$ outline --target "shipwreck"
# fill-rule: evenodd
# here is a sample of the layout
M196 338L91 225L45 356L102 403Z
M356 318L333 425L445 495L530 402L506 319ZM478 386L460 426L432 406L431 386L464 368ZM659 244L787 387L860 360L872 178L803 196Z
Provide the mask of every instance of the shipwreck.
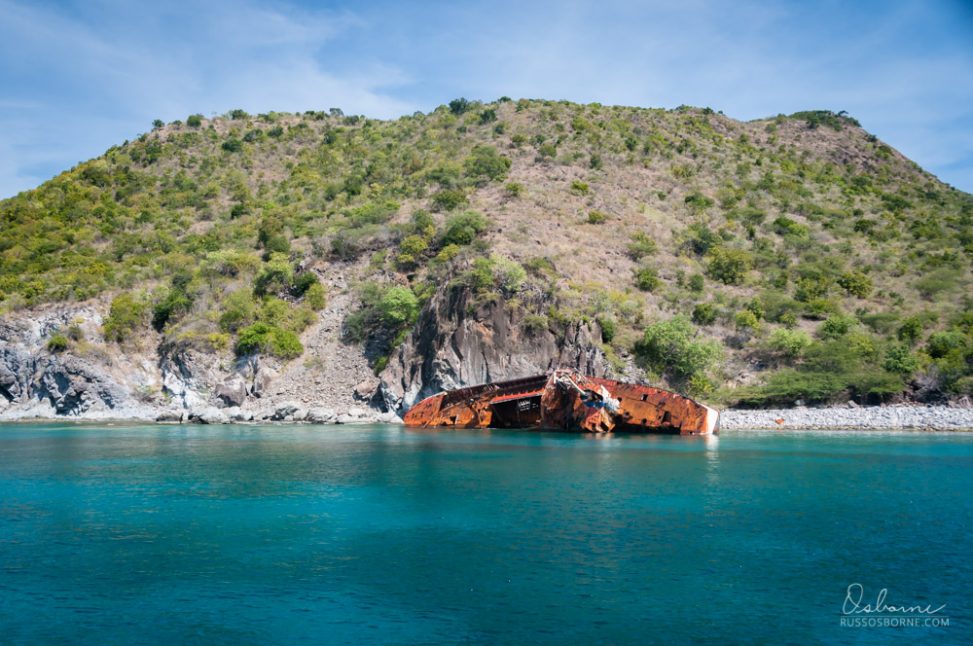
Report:
M429 397L415 404L404 416L404 424L414 427L500 428L578 431L596 433L626 432L695 435L718 434L719 413L714 409L679 394L643 385L626 383L610 379L591 377L569 370L557 370L547 374L456 389Z

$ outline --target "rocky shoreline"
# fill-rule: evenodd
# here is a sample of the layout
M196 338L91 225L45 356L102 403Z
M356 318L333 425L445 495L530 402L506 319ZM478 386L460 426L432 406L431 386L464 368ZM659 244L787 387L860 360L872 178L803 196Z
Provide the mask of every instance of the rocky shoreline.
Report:
M729 409L721 412L720 429L722 433L739 431L818 430L845 431L973 431L973 406L960 406L891 405L893 406L804 408L755 410L749 409ZM92 412L76 416L51 415L42 410L26 410L14 415L0 415L0 424L26 421L49 422L95 422L99 421L186 424L282 423L335 425L350 424L401 424L401 417L369 408L354 407L344 411L318 407L304 408L294 402L256 411L237 407L224 408L208 407L194 410L157 412L146 409L141 410Z
M505 309L484 305L473 320L468 317L469 293L440 294L425 310L415 332L393 356L381 375L374 375L359 346L342 344L338 330L353 304L343 291L347 276L328 275L325 280L333 295L317 323L304 335L307 357L286 364L264 356L235 357L165 342L159 334L151 331L124 346L104 341L101 329L107 304L101 301L69 305L51 305L0 317L0 422L39 421L201 423L308 423L312 424L401 423L398 414L423 396L463 385L544 372L554 366L569 366L591 375L605 374L606 365L593 340L601 331L577 326L560 342L550 334L519 336L522 321ZM899 405L860 407L850 404L838 407L724 411L720 420L723 432L742 430L973 430L973 404L966 398L949 406ZM75 326L83 339L66 352L53 352L45 344L55 331Z
M909 430L948 431L973 431L973 406L961 406L889 405L872 407L842 407L747 410L738 409L722 411L720 422L721 432L745 430L835 430L886 431Z
M332 424L369 423L396 424L403 420L396 414L363 407L353 407L340 411L325 407L305 407L297 403L289 402L270 407L246 408L237 406L222 408L204 405L185 409L160 409L152 407L127 407L110 410L89 410L79 414L59 415L45 402L38 402L33 406L0 412L0 424L29 421L56 422L96 422L101 421L176 424L224 424L273 422L290 423Z

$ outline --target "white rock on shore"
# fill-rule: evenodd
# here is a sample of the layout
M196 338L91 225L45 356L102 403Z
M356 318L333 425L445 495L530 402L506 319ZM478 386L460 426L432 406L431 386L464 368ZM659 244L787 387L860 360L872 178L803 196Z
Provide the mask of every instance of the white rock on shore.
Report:
M760 410L726 410L720 414L720 431L749 430L769 430L803 429L816 430L910 430L973 431L973 408L964 407L895 405L876 407L848 407L776 409Z

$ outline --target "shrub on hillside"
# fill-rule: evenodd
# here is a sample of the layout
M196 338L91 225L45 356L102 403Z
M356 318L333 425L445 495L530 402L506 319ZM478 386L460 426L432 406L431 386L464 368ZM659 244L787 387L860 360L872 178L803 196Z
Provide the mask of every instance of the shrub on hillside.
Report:
M497 285L506 296L511 296L522 289L527 277L526 271L520 264L513 260L495 254L491 256L494 277Z
M697 212L706 210L714 205L714 200L703 194L697 191L691 193L684 198L684 203Z
M956 352L963 352L967 350L971 344L971 339L956 329L955 330L941 331L931 334L927 342L927 351L931 358L937 359L945 357L951 353Z
M918 359L907 346L901 345L894 345L889 347L886 351L884 363L884 368L890 372L910 376L918 370L920 364Z
M702 274L694 274L689 278L687 282L687 286L689 290L696 293L700 293L704 290L705 284L704 278Z
M791 360L799 357L812 343L811 337L805 332L801 330L785 329L777 329L773 331L767 341L767 346L771 351Z
M522 329L530 336L534 336L549 329L550 321L548 317L542 314L532 314L534 313L525 315L521 324Z
M785 369L769 375L761 387L745 389L737 392L738 401L741 405L761 407L787 405L791 405L797 402L808 404L830 403L846 388L844 382L836 375L825 373L813 373L803 372L792 369Z
M61 352L67 350L69 346L69 340L64 334L56 333L50 337L46 345L47 348L50 352L55 353Z
M861 298L867 298L871 292L873 287L871 279L864 273L858 271L844 272L837 280L838 284L849 294Z
M471 155L464 160L464 169L467 176L476 181L499 181L505 177L511 165L511 160L499 154L495 147L490 146L478 145L473 148Z
M607 220L607 216L603 211L593 210L588 213L587 222L590 224L602 224Z
M695 378L704 377L722 356L721 346L716 341L707 339L697 340L698 333L687 317L676 316L666 321L662 321L649 325L635 348L636 356L643 366L666 378L672 383L678 385L688 384Z
M601 338L604 343L611 343L615 337L616 333L617 325L615 321L612 317L603 315L596 317L596 321L601 331Z
M231 152L240 152L243 148L243 142L239 138L231 136L224 141L221 146L224 151Z
M325 287L318 281L308 288L304 295L305 303L314 311L318 311L324 308L327 302L327 293Z
M760 327L760 321L752 311L748 310L742 310L737 312L734 318L734 323L737 330L746 333L751 333L757 331Z
M361 308L346 318L344 334L349 340L361 342L371 338L383 338L387 344L416 321L419 311L419 300L410 288L401 286L385 286L374 283L366 283L361 289Z
M913 345L920 339L924 332L925 322L924 318L915 314L905 319L897 330L897 336L899 340L907 343Z
M841 131L844 125L860 126L860 123L855 119L849 116L843 111L836 113L829 110L812 110L797 112L788 116L792 119L803 120L808 128L813 130L821 126L826 126L831 128L836 131Z
M651 267L640 267L635 272L635 284L641 291L651 292L657 289L661 283L656 269Z
M682 236L683 240L682 244L683 248L697 255L704 255L713 247L721 242L721 238L704 224L695 223L688 226Z
M711 302L704 302L696 305L693 310L692 315L693 322L699 325L711 325L717 320L718 314L717 308Z
M824 339L837 339L847 334L858 322L856 318L849 315L837 314L833 314L826 319L820 326L818 330L819 336Z
M792 236L798 238L806 238L809 233L808 227L799 223L792 219L785 216L780 216L773 221L773 228L775 232L782 236Z
M479 213L474 211L468 211L461 214L452 216L446 221L440 241L441 245L470 245L478 235L487 229L489 223L487 219Z
M923 298L931 299L945 292L952 290L957 284L961 278L961 272L951 268L941 268L921 277L915 281L914 286Z
M245 328L241 329L236 346L236 353L241 356L257 353L266 353L282 359L293 359L303 354L303 347L297 335L290 331L262 322L257 322Z
M290 291L292 295L298 298L305 296L308 291L315 285L319 285L320 281L317 275L312 271L304 271L295 276L290 285Z
M544 161L552 159L557 156L557 146L553 143L547 142L539 145L537 159L540 161Z
M493 262L488 258L479 257L474 260L470 269L466 271L458 277L457 284L464 285L470 289L475 295L493 290L496 284L493 268Z
M152 325L158 331L163 331L166 325L172 320L188 312L192 305L192 297L182 288L174 286L167 290L162 298L153 307Z
M728 285L737 285L742 284L748 271L752 268L753 260L748 251L721 246L714 246L707 253L707 262L706 269L707 275Z
M378 225L385 224L394 217L400 208L400 204L393 200L378 200L369 202L348 211L347 215L350 225L354 227L364 227L368 225Z
M104 321L103 328L103 333L106 340L118 342L124 341L147 322L148 307L146 303L129 293L124 293L117 296L112 300L108 315Z
M378 313L380 321L389 328L397 328L415 321L419 308L418 301L414 293L407 287L394 286L385 291L378 302Z
M461 115L468 111L474 104L465 98L458 98L450 101L448 105L450 112L456 115Z
M432 198L432 208L436 211L452 211L467 203L467 198L465 193L460 189L443 189L434 194Z
M293 269L287 257L281 254L274 254L271 258L260 270L254 282L254 292L259 296L270 294L279 294L290 290L293 279Z
M401 268L408 269L414 268L428 248L428 242L424 237L417 235L409 235L399 243L399 252L396 258L396 262Z
M589 193L590 189L589 185L585 182L581 180L576 179L571 182L571 191L579 195L586 195Z
M647 256L655 254L657 250L657 245L653 239L643 232L637 232L632 235L631 242L627 245L628 254L632 259L638 261Z
M227 295L222 301L220 305L221 310L219 318L219 324L222 331L233 333L240 329L253 323L257 317L258 306L249 289L238 289Z

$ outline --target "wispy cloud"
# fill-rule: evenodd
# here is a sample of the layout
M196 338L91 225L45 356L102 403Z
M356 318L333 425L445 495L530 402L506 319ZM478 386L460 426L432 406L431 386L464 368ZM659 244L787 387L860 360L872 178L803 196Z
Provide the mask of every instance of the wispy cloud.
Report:
M394 66L373 64L335 69L320 53L332 40L361 26L354 14L230 2L182 3L148 11L123 3L91 3L69 10L0 0L0 81L5 81L6 95L0 102L0 196L13 194L145 130L153 118L176 119L196 111L208 114L239 107L252 111L321 109L333 106L378 117L390 117L414 110L416 105L387 93L407 77Z
M727 3L716 0L529 2L330 2L326 10L309 3L262 0L159 3L154 5L107 0L55 5L0 0L0 195L10 195L148 128L152 118L172 119L240 107L250 111L319 109L335 106L376 117L390 117L435 106L459 95L489 99L507 95L648 106L707 105L743 120L813 108L846 109L872 131L950 183L973 191L973 11L957 0L790 3L750 0Z

